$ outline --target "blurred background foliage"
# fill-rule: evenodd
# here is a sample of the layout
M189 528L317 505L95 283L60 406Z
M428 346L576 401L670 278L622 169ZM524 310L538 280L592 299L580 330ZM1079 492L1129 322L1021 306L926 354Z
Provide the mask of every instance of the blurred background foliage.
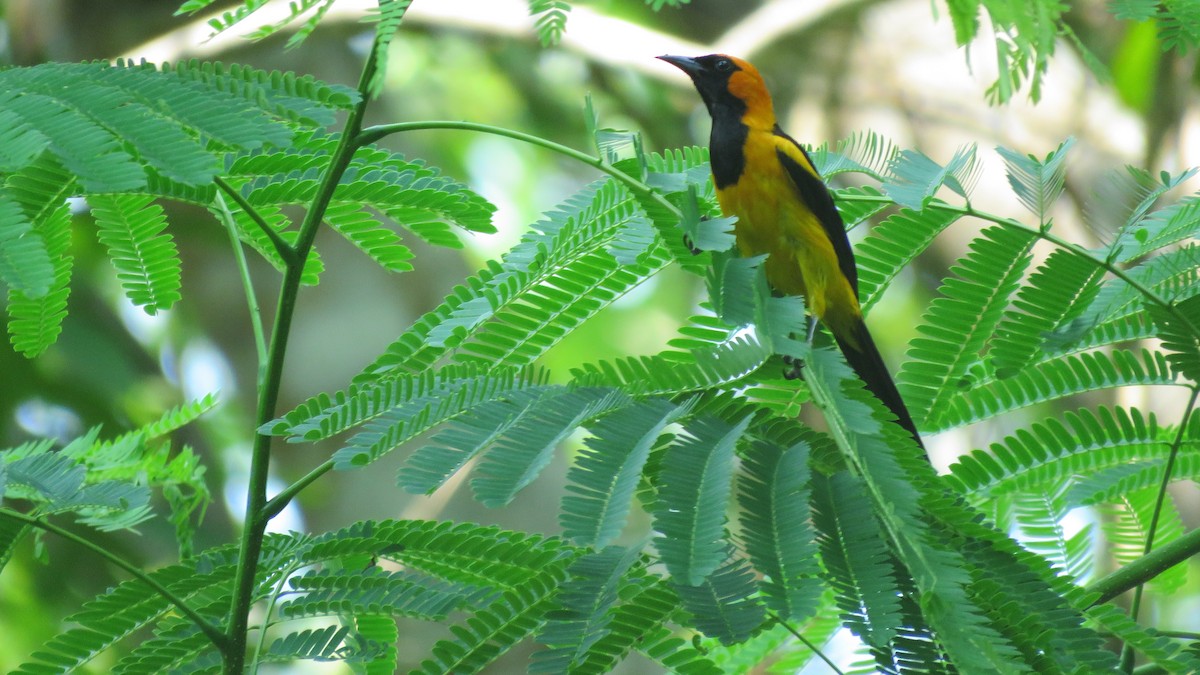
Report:
M640 131L649 150L707 143L707 118L683 77L651 56L726 51L754 60L772 86L783 126L800 141L820 145L868 128L944 162L964 143L979 143L984 169L973 203L984 210L1020 216L994 145L1045 156L1067 136L1075 136L1065 194L1052 213L1059 236L1090 246L1104 240L1108 215L1120 210L1110 187L1124 165L1176 172L1200 163L1200 109L1195 104L1195 54L1164 49L1161 22L1116 19L1104 0L1072 1L1066 18L1079 43L1059 43L1035 104L1021 91L1005 105L990 106L986 92L998 74L991 36L960 49L943 3L926 0L693 0L685 9L655 13L640 0L578 2L560 46L542 48L522 0L416 0L391 51L386 93L370 110L367 124L426 119L463 119L514 128L582 149L589 144L582 104L590 93L604 126ZM0 347L0 445L9 446L39 435L69 438L98 423L110 434L145 423L182 401L219 389L223 406L189 429L184 439L206 457L214 500L196 540L197 550L233 539L247 474L256 363L247 314L227 235L206 213L170 204L172 230L184 259L185 302L165 314L149 318L126 302L81 210L73 246L80 282L74 283L63 336L45 355L30 361ZM597 176L587 169L529 146L491 137L436 131L393 136L384 143L464 181L498 206L496 235L473 237L458 252L407 241L417 253L414 272L389 276L336 236L317 239L326 267L320 286L303 290L280 404L285 411L315 392L337 389L483 261L504 252L540 214ZM353 83L370 38L359 21L370 2L343 0L301 49L284 50L288 32L254 43L237 37L240 28L208 41L203 17L174 18L176 3L147 0L11 0L0 4L0 61L7 65L131 57L159 61L196 57L306 73L333 83ZM406 495L394 487L394 466L405 453L391 453L390 464L354 474L330 474L311 486L273 527L325 531L364 518L438 518L493 523L530 532L555 533L565 457L503 511L488 511L451 485L429 498ZM56 541L44 540L46 566L31 562L30 541L0 577L0 664L12 664L55 632L60 618L122 576ZM547 355L543 363L560 376L584 360L658 351L701 299L700 280L672 270L608 309ZM939 280L975 233L964 222L946 234L897 281L870 321L894 365ZM176 557L170 524L151 520L138 536L114 535L105 545L151 568ZM938 465L1004 435L1004 420L930 439ZM327 457L330 444L277 448L273 469L290 482ZM261 260L250 258L263 311L271 313L278 275ZM1138 390L1121 389L1122 403L1170 414L1185 401L1136 399ZM1196 588L1188 588L1168 609L1179 616L1200 616ZM1189 526L1198 525L1197 495L1177 494ZM401 630L420 655L429 636Z

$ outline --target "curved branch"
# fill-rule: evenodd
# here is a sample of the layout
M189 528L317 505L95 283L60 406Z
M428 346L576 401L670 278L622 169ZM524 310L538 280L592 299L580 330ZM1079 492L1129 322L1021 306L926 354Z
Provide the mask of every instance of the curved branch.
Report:
M223 632L194 610L182 599L137 566L112 553L96 543L40 518L6 508L0 507L0 517L5 517L51 533L85 548L127 572L132 576L149 586L191 620L220 651L225 652L229 649L229 639Z

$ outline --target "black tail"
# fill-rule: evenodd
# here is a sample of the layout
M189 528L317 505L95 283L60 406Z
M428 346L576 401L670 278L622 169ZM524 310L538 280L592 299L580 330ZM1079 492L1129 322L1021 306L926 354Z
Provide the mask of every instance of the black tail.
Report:
M865 324L860 319L854 329L853 339L858 343L859 347L855 347L840 337L835 336L836 341L851 367L865 383L867 387L896 417L899 424L908 431L920 447L924 446L916 427Z

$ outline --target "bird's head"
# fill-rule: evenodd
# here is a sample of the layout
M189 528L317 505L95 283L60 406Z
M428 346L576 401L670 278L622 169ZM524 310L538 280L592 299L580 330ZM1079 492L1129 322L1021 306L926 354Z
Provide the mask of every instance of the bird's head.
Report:
M712 54L696 57L667 55L656 57L675 66L687 74L693 82L713 117L732 112L739 118L744 118L748 115L774 125L773 105L762 76L754 66L742 59L722 54Z

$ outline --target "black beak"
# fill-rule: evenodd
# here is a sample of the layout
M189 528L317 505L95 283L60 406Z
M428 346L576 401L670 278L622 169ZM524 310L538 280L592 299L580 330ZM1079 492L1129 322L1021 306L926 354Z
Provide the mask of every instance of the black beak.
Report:
M655 57L675 66L683 71L691 77L694 77L700 71L701 67L699 63L694 58L690 57L669 55Z

